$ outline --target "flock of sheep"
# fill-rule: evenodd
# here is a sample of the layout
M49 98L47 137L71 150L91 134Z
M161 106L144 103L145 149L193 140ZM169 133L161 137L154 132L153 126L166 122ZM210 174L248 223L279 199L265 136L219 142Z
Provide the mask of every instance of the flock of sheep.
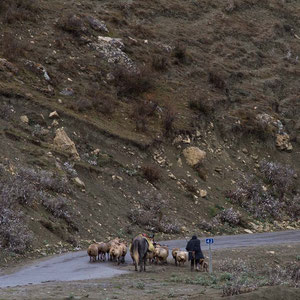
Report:
M125 255L126 257L128 247L126 242L118 238L116 238L106 243L103 242L91 244L88 248L87 252L90 258L90 262L94 262L98 259L100 261L105 261L107 256L108 260L117 262L118 264L125 263ZM149 262L149 264L156 263L167 264L167 259L169 255L169 247L154 243L154 251L147 253L147 259ZM172 251L172 256L175 262L175 266L183 266L188 259L188 254L186 251L182 251L178 248L174 248ZM131 250L131 246L129 246L129 251L134 262L133 254Z

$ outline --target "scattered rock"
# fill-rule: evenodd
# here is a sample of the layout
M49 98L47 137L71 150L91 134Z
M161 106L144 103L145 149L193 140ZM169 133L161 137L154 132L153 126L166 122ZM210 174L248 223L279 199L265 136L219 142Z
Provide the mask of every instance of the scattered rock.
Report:
M43 75L45 80L48 81L52 80L50 78L50 77L47 72L45 67L42 65L29 60L26 60L25 63L25 65L29 67L31 69Z
M22 115L20 118L20 120L24 123L28 124L29 122L29 120L27 116L26 115Z
M90 153L93 155L98 156L100 152L100 149L96 148L98 149L96 149Z
M61 95L68 96L73 96L74 94L74 90L72 88L66 87L68 88L64 88L60 93Z
M177 179L173 173L170 173L168 174L169 178L170 178L174 180L176 180Z
M50 113L49 116L50 119L56 119L60 118L58 113L56 112L58 111L54 111Z
M51 123L52 127L57 127L59 124L57 120L53 120L52 125Z
M183 154L186 160L188 165L193 166L194 166L201 162L205 159L206 155L206 152L201 150L197 147L189 147L183 150Z
M276 146L281 150L292 151L293 148L291 143L290 142L290 138L288 134L284 133L285 134L277 134L276 137Z
M74 160L80 160L80 157L77 151L75 144L69 137L66 133L63 128L60 128L56 130L56 135L54 139L54 146L55 146L60 150L62 151L70 154Z
M248 154L248 150L245 148L243 148L242 151L244 154Z
M254 233L249 229L244 229L245 232L250 234Z
M75 177L74 179L73 177L73 182L80 188L85 189L85 184L79 177Z
M131 69L135 70L135 65L133 62L124 51L123 51L125 47L124 44L120 38L114 38L108 37L98 36L98 40L97 43L95 43L91 44L92 49L93 48L105 57L109 63L115 64L119 64Z
M87 16L86 18L89 24L94 30L103 32L108 33L109 31L106 25L103 21L97 20L99 19L92 17L94 16Z
M202 188L199 192L200 196L203 198L205 198L207 195L208 194L206 190L202 190Z
M177 163L179 167L182 167L182 162L181 158L178 158Z

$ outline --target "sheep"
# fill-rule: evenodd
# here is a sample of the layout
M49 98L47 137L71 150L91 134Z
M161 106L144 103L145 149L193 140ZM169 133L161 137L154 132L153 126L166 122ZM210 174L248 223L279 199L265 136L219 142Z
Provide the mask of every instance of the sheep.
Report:
M106 254L109 250L109 248L107 244L108 243L100 242L102 243L98 243L98 260L106 261L104 260L106 260Z
M184 265L184 264L187 260L188 256L187 252L183 251L176 251L176 260L178 263L179 267L182 265L180 264Z
M154 253L154 257L156 258L156 262L157 264L159 260L162 264L165 263L167 264L167 260L169 253L168 248L164 246L159 247L155 248Z
M125 263L125 257L127 253L127 247L126 243L121 243L119 247L121 248L122 255L121 256L121 262L124 263Z
M118 265L122 262L125 262L125 256L127 252L127 248L125 244L123 243L118 244L120 245L114 244L112 245L110 249L109 253L111 260L117 261Z
M154 253L152 252L147 252L146 258L148 259L150 265L151 263L152 265L154 258Z
M116 239L111 240L107 243L108 249L107 248L107 253L109 257L110 262L112 259L110 256L110 249L111 249L113 245L119 245L120 243L120 239L118 238L114 238Z
M178 248L174 248L172 251L172 256L175 261L175 266L177 266L177 262L176 255L177 257L177 252L181 250Z
M90 258L90 262L93 262L91 261L95 262L98 255L98 244L91 244L88 248L87 252Z

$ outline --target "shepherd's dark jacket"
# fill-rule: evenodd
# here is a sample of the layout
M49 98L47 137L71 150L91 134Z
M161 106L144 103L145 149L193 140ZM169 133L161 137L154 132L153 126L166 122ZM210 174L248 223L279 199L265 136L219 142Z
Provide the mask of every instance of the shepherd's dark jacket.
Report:
M204 259L204 256L202 252L200 244L200 240L195 236L193 236L191 240L188 243L186 247L187 252L188 250L189 255L188 260L191 260L193 257L192 251L193 252L194 250L195 254L195 259Z

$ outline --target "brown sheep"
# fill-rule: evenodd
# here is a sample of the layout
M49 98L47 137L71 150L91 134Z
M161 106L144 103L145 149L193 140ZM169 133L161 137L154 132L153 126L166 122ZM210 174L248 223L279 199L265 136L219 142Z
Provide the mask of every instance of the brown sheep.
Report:
M91 244L88 248L87 252L90 258L90 262L94 261L95 262L98 255L98 244Z
M105 261L106 259L106 254L109 250L107 243L101 242L102 243L98 243L98 260L100 260Z
M108 247L108 249L107 253L109 257L110 262L112 259L110 256L110 248L111 250L112 246L121 244L120 243L120 239L118 238L114 238L116 239L111 240L107 243Z
M177 262L176 255L177 257L177 252L181 250L178 248L174 248L172 251L172 256L175 261L175 266L177 266Z
M124 263L125 263L125 257L127 253L127 245L125 243L121 243L119 247L120 247L122 253L121 258L121 262Z
M152 252L147 252L147 256L146 256L149 262L149 264L152 264L154 259L154 253Z
M167 259L169 254L168 252L168 248L166 247L158 247L156 249L155 247L154 253L154 257L156 258L156 262L157 264L159 260L162 264L166 263L167 265Z
M118 265L122 261L123 249L121 245L112 245L109 252L110 257L112 261L117 261Z
M176 254L176 261L177 261L180 268L181 263L183 266L185 262L186 262L188 258L188 256L187 252L183 251L177 251Z

